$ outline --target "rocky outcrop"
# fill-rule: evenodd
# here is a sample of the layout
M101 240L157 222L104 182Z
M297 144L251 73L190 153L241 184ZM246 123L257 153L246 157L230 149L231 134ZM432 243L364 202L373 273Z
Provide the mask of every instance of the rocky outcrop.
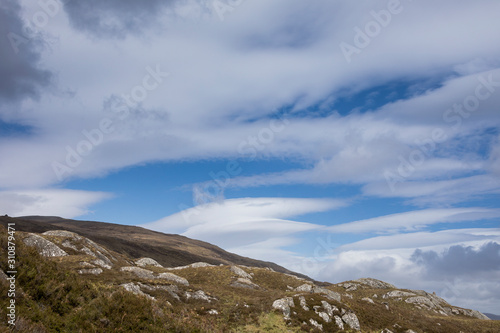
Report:
M69 254L52 242L39 235L30 233L30 234L22 240L28 246L32 246L36 248L39 253L43 256L48 257L59 257L66 256Z
M361 278L353 281L370 287L376 289L395 289L397 288L393 285L376 279L368 278Z
M131 282L132 283L127 283L119 285L129 292L134 293L132 294L143 296L149 299L153 300L154 298L151 296L145 293L141 290L140 286L136 284Z
M395 291L391 291L383 295L382 298L387 299L387 298L406 297L414 296L416 295L415 293L407 292L399 290L393 290Z
M337 292L321 287L307 283L293 289L298 292L320 294L331 300L334 300L340 302L341 300L341 295Z
M159 279L167 280L168 281L179 284L187 286L189 285L189 283L187 279L183 278L172 273L166 272L162 273L159 273L157 277Z
M145 257L137 260L135 262L136 265L142 267L150 266L159 267L164 267L155 260L154 259Z

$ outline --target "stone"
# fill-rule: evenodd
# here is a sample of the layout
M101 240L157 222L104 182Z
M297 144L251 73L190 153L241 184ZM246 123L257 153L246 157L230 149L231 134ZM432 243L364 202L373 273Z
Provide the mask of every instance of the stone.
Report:
M92 260L91 263L94 264L103 268L110 269L113 267L106 262L100 259L94 259L96 260Z
M203 301L210 303L212 300L216 300L216 298L209 296L202 290L199 290L195 292L185 292L185 296L188 300L192 298L193 299Z
M333 315L334 309L334 307L327 302L325 301L321 301L322 306L323 308L330 317L334 316Z
M149 270L137 267L129 266L125 266L127 267L122 267L121 266L120 271L125 272L130 272L134 273L137 277L144 279L154 279L155 277L153 272Z
M318 312L317 314L327 323L329 323L331 320L330 316L325 312Z
M82 237L76 233L64 230L52 230L42 233L42 235L44 235L60 237L70 238L75 240L79 240L83 238Z
M322 331L323 329L323 328L322 324L319 324L316 320L312 319L309 319L310 324L314 327Z
M246 278L238 278L237 280L231 283L231 286L235 287L244 288L254 289L258 289L260 288L259 286L248 279Z
M129 292L134 293L132 294L143 296L152 300L154 300L155 299L151 296L143 292L139 286L131 282L132 283L121 284L120 286L122 287Z
M365 297L360 300L365 301L372 304L375 304L373 300L371 298Z
M154 259L145 257L137 260L135 262L136 265L142 267L150 266L159 267L164 267L155 260Z
M308 311L310 310L308 306L307 307L307 303L306 300L304 296L300 296L299 299L300 305L304 311Z
M339 316L335 315L334 318L335 322L339 328L340 330L344 330L344 324L342 320Z
M252 276L239 267L237 266L231 266L230 268L231 272L235 274L241 278L252 280Z
M404 297L416 296L416 294L411 292L407 292L399 290L393 290L395 291L391 291L383 295L382 298L387 299L387 298Z
M287 297L273 301L272 308L278 310L282 312L285 318L289 318L291 312L290 307L295 307L294 302L292 297Z
M80 274L87 274L98 275L102 273L104 271L100 268L90 268L88 269L82 269L77 272Z
M78 251L78 249L72 242L68 240L64 240L61 244L63 246L67 248L74 249L72 250Z
M394 285L378 280L370 278L361 278L353 281L357 282L368 286L372 288L379 289L397 289Z
M392 331L386 328L382 330L381 333L394 333Z
M219 314L217 310L213 309L209 310L206 312L211 315L217 315Z
M302 284L302 285L296 288L295 287L295 291L302 292L312 293L313 291L313 286L310 284Z
M414 296L416 297L411 297L405 300L406 303L422 305L426 306L431 309L437 308L436 307L436 306L431 300L426 297L420 296Z
M188 280L182 277L180 277L172 273L166 272L162 273L160 273L157 278L167 280L175 283L180 284L187 286L189 285L189 284Z
M341 300L341 295L338 293L322 287L314 286L313 289L313 293L321 294L322 295L331 300L336 300L334 301L340 302Z
M69 255L65 251L58 247L57 245L41 236L31 233L30 233L28 237L24 238L23 241L27 246L32 246L36 248L40 255L47 257L60 257Z
M354 313L350 312L348 313L347 313L342 316L342 320L351 328L355 330L360 331L360 325L359 321L357 317Z

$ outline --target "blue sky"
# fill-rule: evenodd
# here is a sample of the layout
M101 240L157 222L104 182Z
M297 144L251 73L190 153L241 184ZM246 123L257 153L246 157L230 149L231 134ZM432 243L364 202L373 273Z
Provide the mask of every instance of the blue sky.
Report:
M0 3L1 38L0 93L0 213L14 216L49 215L134 225L208 241L230 251L258 259L269 260L321 280L336 282L363 277L379 278L402 287L434 291L456 305L500 314L500 281L500 46L498 40L500 4L496 1L385 1L217 0L154 0L146 3L129 0L90 0L85 2L52 0L40 3L9 1Z

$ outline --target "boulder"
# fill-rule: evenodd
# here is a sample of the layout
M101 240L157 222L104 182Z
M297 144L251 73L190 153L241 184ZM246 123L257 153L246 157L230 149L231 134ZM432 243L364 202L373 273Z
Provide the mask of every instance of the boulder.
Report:
M137 260L135 262L136 265L142 267L150 266L159 267L164 267L155 260L154 259L145 257Z
M312 319L309 319L310 324L314 327L322 331L323 329L323 328L322 324L319 324L316 320Z
M295 305L292 297L287 297L273 301L272 308L278 310L282 312L285 318L289 318L291 312L290 307L294 307Z
M344 324L341 318L337 315L335 315L334 318L335 322L339 328L340 330L344 330Z
M104 271L100 268L91 268L87 269L84 269L78 270L78 273L81 274L87 274L98 275L102 273Z
M44 235L60 237L69 238L74 240L78 240L82 239L82 237L76 233L64 230L52 230L42 233L42 235Z
M296 288L295 287L295 291L302 292L312 293L313 291L313 285L309 284L305 283L307 284L302 284L302 285Z
M340 302L341 300L341 295L338 293L328 289L322 287L314 286L313 289L313 293L321 294L322 295L331 300L334 300Z
M241 278L252 280L252 276L239 267L237 266L231 266L230 268L231 272L235 274Z
M195 292L185 292L185 296L187 300L192 299L203 301L210 303L212 300L216 300L217 299L208 295L202 290L199 290Z

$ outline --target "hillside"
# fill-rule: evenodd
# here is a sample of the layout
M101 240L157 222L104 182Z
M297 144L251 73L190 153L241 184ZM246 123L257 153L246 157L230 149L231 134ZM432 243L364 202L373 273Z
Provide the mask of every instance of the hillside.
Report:
M274 263L257 260L240 256L226 251L214 245L182 236L157 232L139 227L100 222L71 220L58 217L27 216L18 218L0 217L0 222L5 223L9 221L15 222L19 230L27 232L44 232L50 230L65 230L75 232L100 244L105 244L108 249L124 254L132 258L153 257L162 265L166 267L184 266L196 262L205 262L216 265L221 264L232 264L259 267L269 267L276 271L296 275L307 279L306 276L290 271Z
M139 257L130 255L116 244L123 244L118 241L111 247L103 241L91 239L80 233L59 229L32 231L43 226L44 221L11 219L3 217L1 222L16 221L16 309L16 330L22 332L289 332L337 332L432 333L465 332L492 333L500 331L500 322L489 320L479 312L452 306L442 299L425 291L403 290L384 282L372 279L365 279L321 286L307 279L275 271L271 268L229 263L211 264L207 262L196 262L174 268L161 263L159 257ZM7 263L4 259L0 264L0 294L7 295L9 284L6 279ZM7 239L5 223L0 225L0 255L6 259ZM5 319L8 299L3 296L0 301L0 315ZM8 331L7 322L1 321L0 331ZM130 247L141 236L130 235ZM204 249L205 243L186 239L187 244L201 244ZM18 231L29 225L32 232ZM102 224L90 222L96 228ZM173 247L169 247L168 252L173 254ZM113 228L112 224L102 228ZM114 239L109 235L103 239ZM60 227L68 221L61 221ZM118 229L124 226L113 226Z

